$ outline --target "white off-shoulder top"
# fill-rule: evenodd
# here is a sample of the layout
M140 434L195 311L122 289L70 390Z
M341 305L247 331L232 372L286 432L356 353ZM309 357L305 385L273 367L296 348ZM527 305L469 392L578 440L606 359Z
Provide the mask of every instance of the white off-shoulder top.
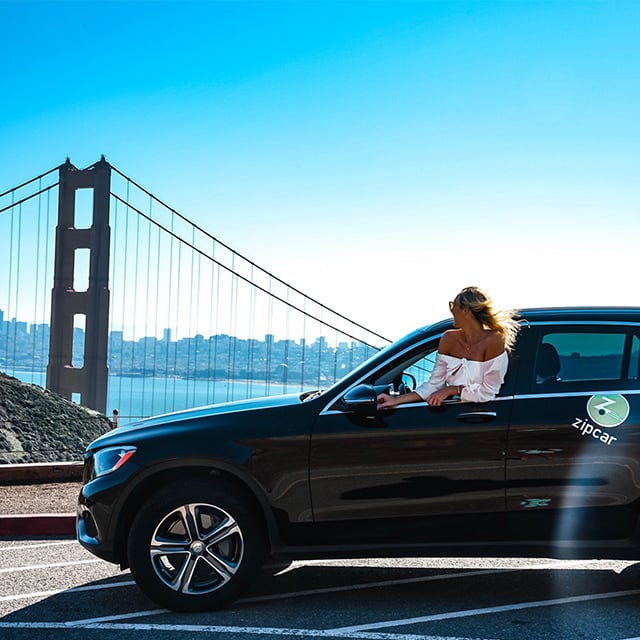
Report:
M415 392L425 401L431 393L445 386L453 386L460 385L464 387L460 395L461 400L471 402L486 402L495 398L504 380L509 362L507 352L503 351L500 355L486 361L478 361L437 353L435 365L429 380L416 388Z

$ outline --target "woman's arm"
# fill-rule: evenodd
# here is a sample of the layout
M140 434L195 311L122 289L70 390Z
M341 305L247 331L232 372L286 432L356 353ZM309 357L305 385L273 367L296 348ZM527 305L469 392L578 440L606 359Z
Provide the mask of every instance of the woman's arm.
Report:
M378 396L378 408L383 409L392 408L400 404L424 401L428 401L435 391L444 387L446 376L446 364L440 355L447 346L451 339L451 331L446 331L441 338L436 355L436 360L428 381L421 384L414 391L396 396L390 396L389 394L383 393ZM450 395L457 395L453 393Z
M416 402L421 402L422 398L414 391L396 396L392 396L386 393L382 393L377 397L378 407L380 409L390 409L400 404Z

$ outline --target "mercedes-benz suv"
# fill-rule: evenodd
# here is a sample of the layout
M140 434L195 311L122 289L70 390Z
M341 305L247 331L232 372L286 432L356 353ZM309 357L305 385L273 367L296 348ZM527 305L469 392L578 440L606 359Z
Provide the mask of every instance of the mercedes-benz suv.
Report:
M158 603L176 610L202 610L227 605L247 587L265 563L315 557L452 555L639 558L640 472L640 308L522 309L521 328L502 389L495 399L479 405L452 399L435 408L421 402L401 405L392 410L377 410L376 397L381 391L406 392L429 378L441 334L451 326L451 320L425 327L388 346L327 390L216 405L152 418L109 432L90 444L85 455L84 483L78 503L77 536L83 546L99 557L129 568L142 590Z

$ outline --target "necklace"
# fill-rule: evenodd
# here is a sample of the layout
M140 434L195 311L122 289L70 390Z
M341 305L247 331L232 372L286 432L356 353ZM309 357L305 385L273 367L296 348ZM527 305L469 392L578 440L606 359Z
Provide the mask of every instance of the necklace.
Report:
M476 346L478 344L483 340L485 336L484 335L482 336L477 340L473 342L468 341L465 334L463 332L463 337L461 337L461 341L467 352L468 350L469 352L472 346Z

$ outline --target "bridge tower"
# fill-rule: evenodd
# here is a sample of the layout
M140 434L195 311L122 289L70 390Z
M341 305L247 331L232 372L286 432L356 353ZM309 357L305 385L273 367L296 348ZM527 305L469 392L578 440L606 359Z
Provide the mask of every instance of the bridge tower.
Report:
M75 394L80 394L80 404L105 413L106 406L108 374L107 361L109 306L110 302L109 281L110 238L109 211L111 167L103 157L100 161L85 170L79 170L68 160L60 168L58 212L58 221L56 230L54 279L51 302L51 331L46 387L69 399ZM92 225L88 228L76 228L76 192L80 189L91 189L93 193ZM72 366L75 315L84 316L85 331L84 360L82 368ZM75 281L76 253L78 249L89 249L89 271L87 291L77 291Z

